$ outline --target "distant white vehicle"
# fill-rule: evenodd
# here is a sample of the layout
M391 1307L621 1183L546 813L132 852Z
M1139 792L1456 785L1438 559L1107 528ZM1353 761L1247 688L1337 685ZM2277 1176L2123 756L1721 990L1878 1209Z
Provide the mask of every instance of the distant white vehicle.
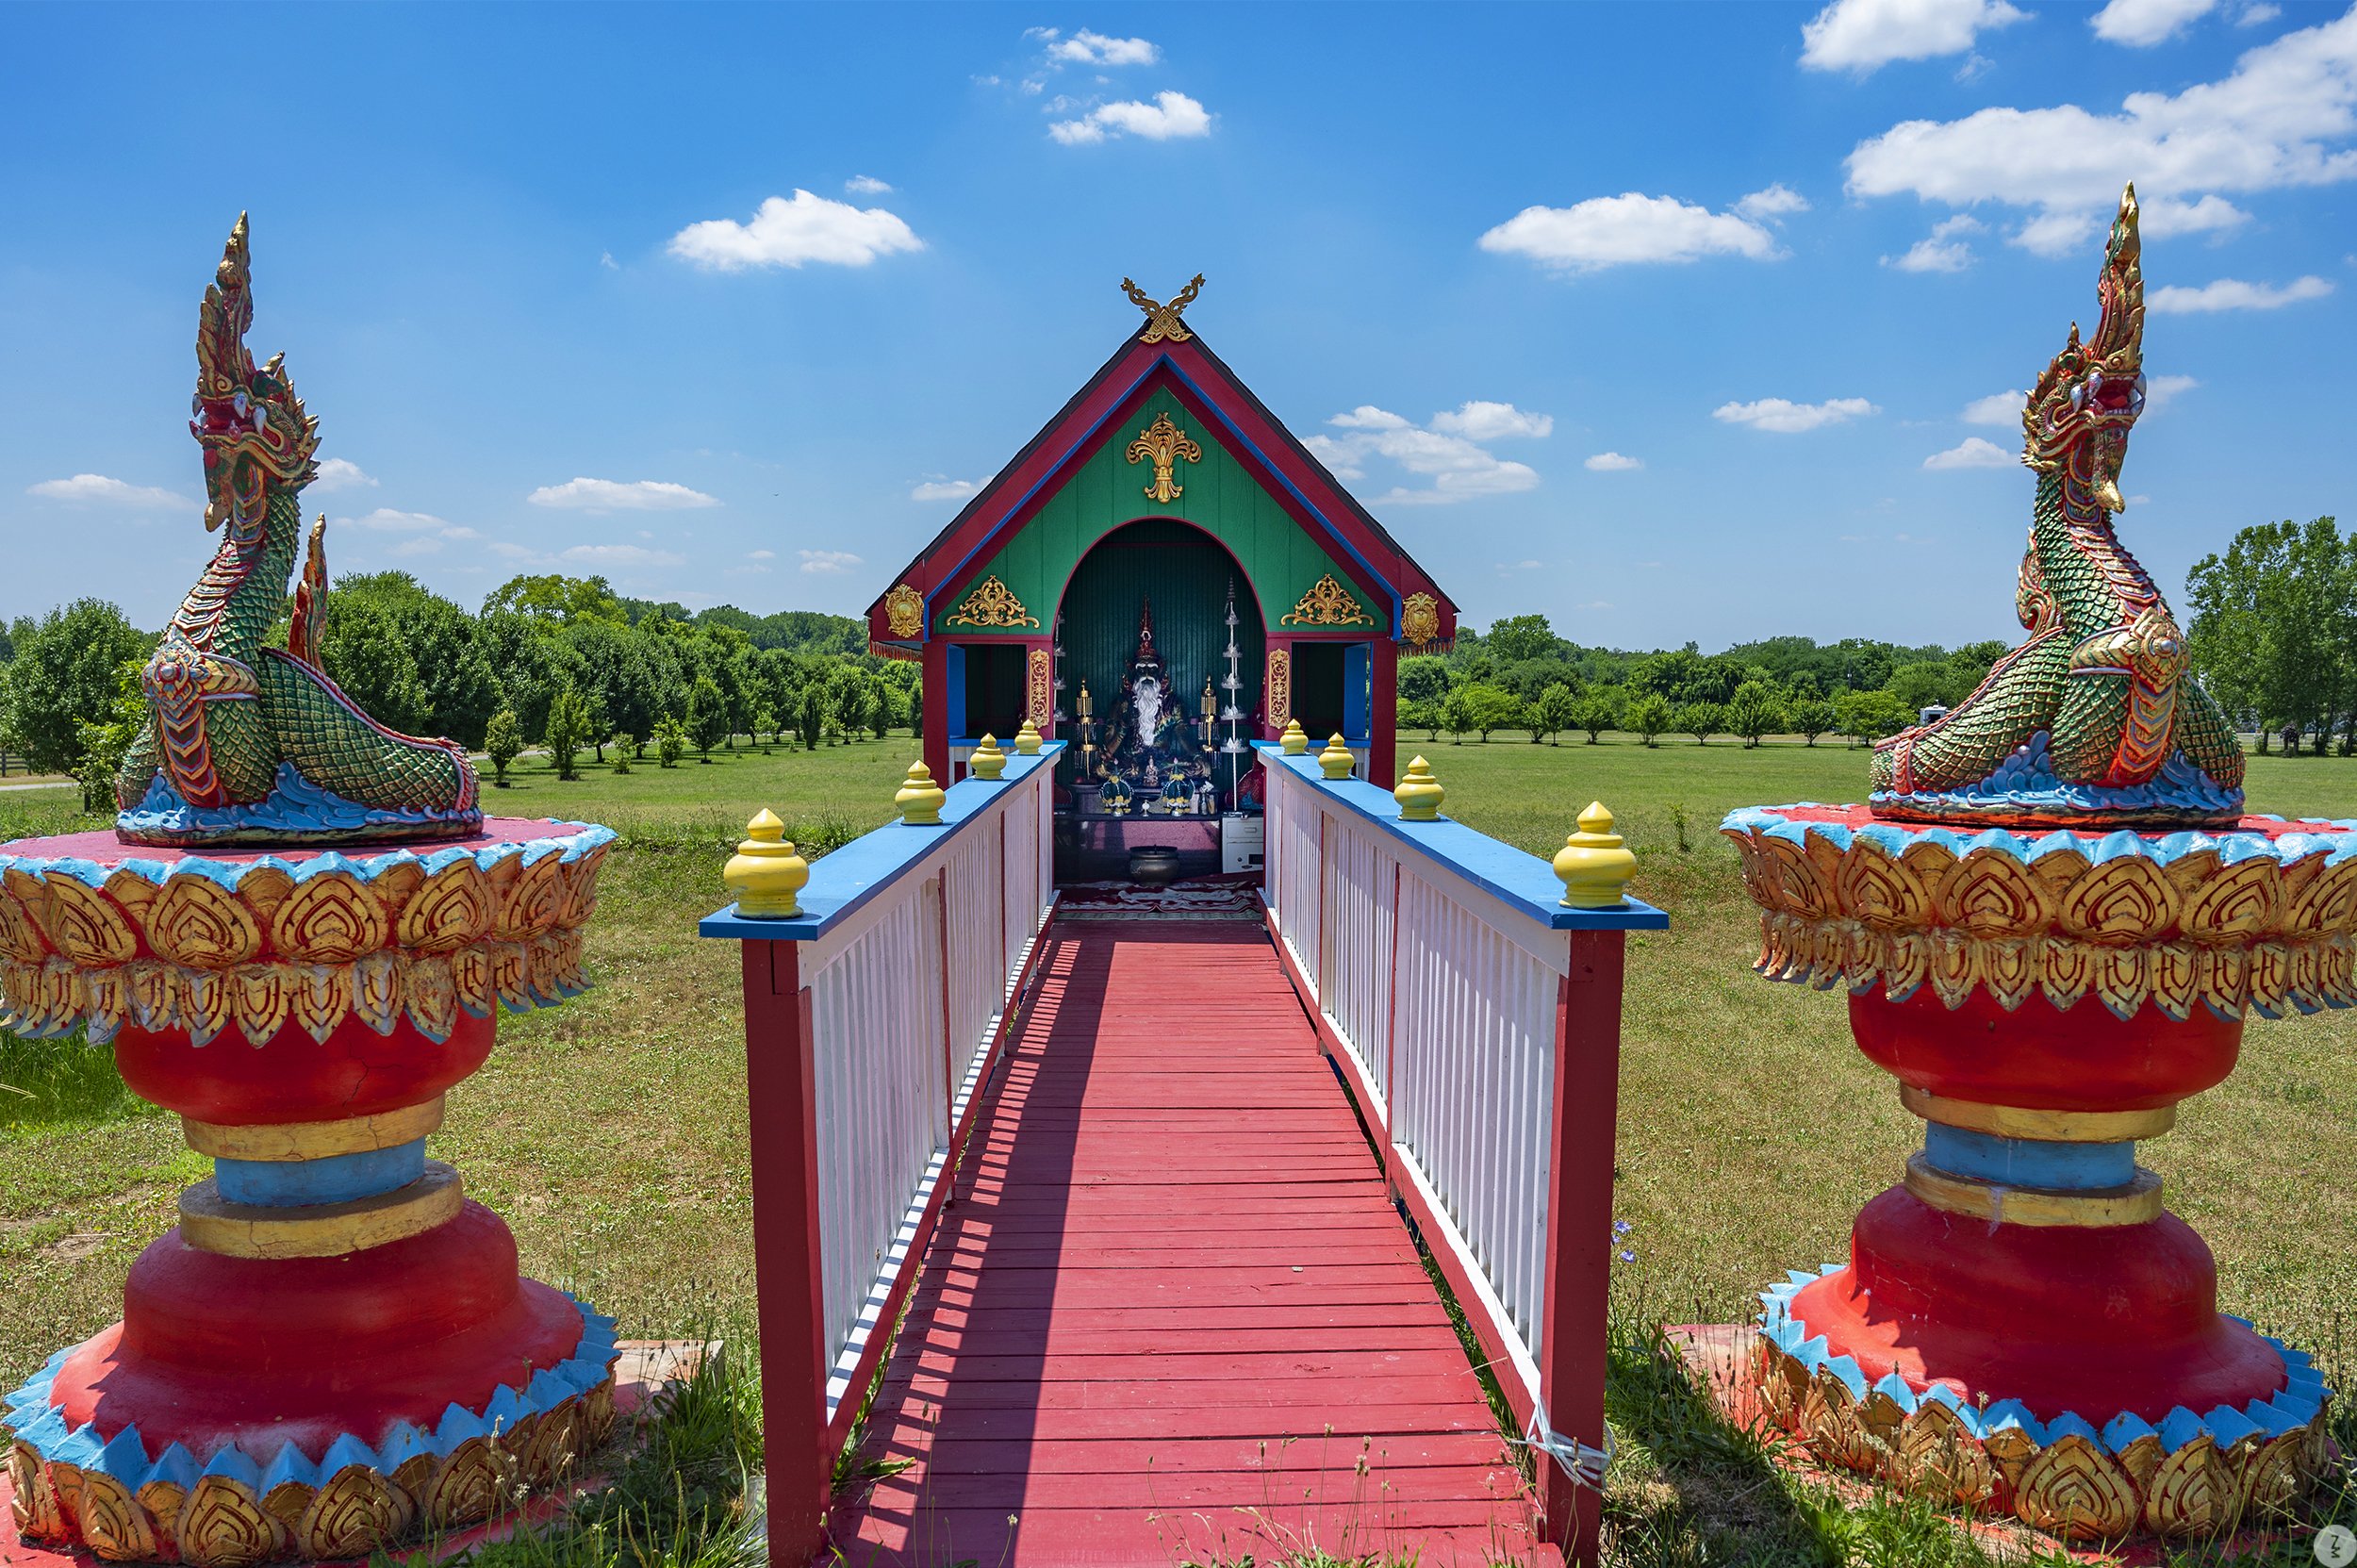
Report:
M1927 726L1943 718L1948 714L1949 710L1946 706L1935 704L1923 707L1919 710L1919 724Z

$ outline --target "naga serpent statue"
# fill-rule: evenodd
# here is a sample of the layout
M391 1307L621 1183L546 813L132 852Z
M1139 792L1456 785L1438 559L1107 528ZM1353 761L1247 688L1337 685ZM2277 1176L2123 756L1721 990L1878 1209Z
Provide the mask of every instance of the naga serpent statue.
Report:
M134 844L327 844L463 836L482 824L478 780L461 745L397 734L366 716L323 671L319 655L326 586L322 517L312 526L285 649L265 640L284 611L302 525L299 493L316 475L317 430L276 356L257 369L242 339L252 322L247 218L240 214L203 303L196 346L199 369L190 430L204 451L206 526L224 536L141 672L150 720L135 738L117 778L118 836Z
M2032 528L2018 579L2017 612L2029 637L1998 662L1972 694L1939 719L1878 742L1872 763L1872 809L1878 817L1932 822L2063 826L2233 823L2241 814L2244 762L2237 735L2214 699L2189 676L2184 638L2158 587L2114 534L2113 515L2124 507L2118 482L2130 432L2145 403L2141 353L2145 311L2136 199L2130 185L2112 226L2099 283L2101 316L2091 339L2082 343L2077 327L2036 384L2024 409L2025 464L2038 474Z

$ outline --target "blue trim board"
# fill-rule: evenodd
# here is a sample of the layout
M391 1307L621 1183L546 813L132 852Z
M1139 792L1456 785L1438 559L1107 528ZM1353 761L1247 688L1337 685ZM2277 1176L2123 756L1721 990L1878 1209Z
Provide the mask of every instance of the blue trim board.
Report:
M1287 756L1277 743L1255 742L1264 766L1282 766L1412 849L1443 863L1469 881L1544 927L1566 931L1667 930L1670 923L1667 913L1633 898L1612 909L1574 909L1562 906L1563 886L1548 863L1445 817L1430 822L1401 821L1399 805L1391 793L1359 780L1326 781L1313 755Z
M300 1207L350 1202L391 1192L422 1178L425 1166L425 1139L421 1137L399 1146L316 1159L282 1162L215 1159L216 1186L222 1198L231 1203L275 1208Z
M1927 1122L1924 1147L1925 1160L1938 1171L1968 1180L2007 1187L2062 1191L2084 1191L2125 1187L2136 1178L2135 1143L2072 1143L2012 1138Z
M798 899L803 914L784 920L739 916L734 903L701 920L698 933L704 937L794 941L815 941L889 887L941 843L981 818L997 796L1038 768L1051 768L1067 742L1047 740L1034 756L1010 752L1003 779L992 782L969 777L947 789L939 826L916 826L896 821L865 834L811 863L811 879Z

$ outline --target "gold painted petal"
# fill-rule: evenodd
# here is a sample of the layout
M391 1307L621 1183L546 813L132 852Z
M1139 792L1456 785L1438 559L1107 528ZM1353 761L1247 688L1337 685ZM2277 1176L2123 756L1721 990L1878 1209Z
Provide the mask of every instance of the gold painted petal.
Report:
M2075 882L2064 895L2055 916L2066 933L2086 939L2117 943L2146 942L2159 937L2177 922L2177 905L2171 887L2151 862L2132 853L2104 862Z
M232 1015L233 988L226 974L213 968L181 967L173 971L173 984L181 1027L188 1030L191 1044L201 1048L208 1044L227 1027Z
M195 1568L250 1568L286 1555L289 1545L284 1527L244 1485L227 1477L208 1476L201 1477L186 1497L173 1531L182 1560Z
M2152 1002L2167 1018L2182 1021L2190 1014L2199 997L2200 949L2186 942L2168 942L2146 949L2146 971Z
M54 947L79 966L90 967L121 965L139 955L139 935L130 916L107 895L62 872L43 880L49 893L42 923Z
M2208 1535L2220 1526L2234 1504L2237 1496L2233 1477L2209 1436L2205 1434L2163 1458L2147 1484L2141 1521L2146 1528L2164 1537Z
M386 1477L366 1466L354 1463L338 1470L317 1492L293 1526L297 1552L313 1560L361 1558L397 1536L403 1526L403 1510Z
M458 1008L450 961L437 955L403 959L401 989L410 1019L424 1035L437 1042L447 1039L455 1025Z
M479 945L462 949L451 955L450 962L453 987L458 1004L474 1017L486 1017L497 1006L498 997L492 975L492 964L488 953Z
M560 856L550 853L518 871L493 918L493 931L502 940L529 941L554 927L562 895Z
M1897 1468L1901 1482L1907 1491L1926 1493L1944 1502L1977 1508L1994 1494L1998 1478L1994 1465L1954 1411L1942 1402L1928 1399L1908 1417L1900 1437Z
M515 1484L514 1461L487 1436L468 1439L441 1461L420 1497L420 1510L431 1527L446 1529L463 1527L489 1517Z
M285 966L270 964L248 964L232 972L236 1020L250 1043L258 1048L276 1036L287 1023L298 984L295 971Z
M25 1540L56 1542L65 1538L66 1527L56 1494L36 1450L23 1442L12 1442L8 1452L8 1468L13 1500L12 1512L20 1535Z
M2196 941L2217 942L2244 938L2278 927L2283 915L2280 871L2274 859L2254 856L2206 878L2184 906L2182 927L2186 937Z
M2069 1433L2031 1458L2017 1482L2013 1507L2017 1517L2033 1527L2072 1541L2120 1537L2134 1528L2141 1516L2140 1501L2126 1473L2113 1458L2079 1433Z
M399 976L393 952L380 951L367 955L353 965L353 1012L379 1034L389 1034L401 1010Z
M316 1042L322 1044L351 1013L354 994L351 969L342 966L312 965L294 969L289 979L288 992L292 1016Z
M177 1016L177 981L172 966L153 960L142 960L124 966L132 1023L141 1030L153 1032L172 1027Z
M471 857L461 857L425 880L402 913L397 930L401 947L415 951L447 954L477 939L488 929L491 916L491 892L480 868Z
M261 947L262 933L254 917L238 900L206 878L188 873L170 876L148 915L147 944L160 956L186 966L221 970L252 959Z
M272 918L272 942L280 954L305 964L347 964L386 945L388 927L379 903L354 877L339 871L314 876L303 883L278 908Z

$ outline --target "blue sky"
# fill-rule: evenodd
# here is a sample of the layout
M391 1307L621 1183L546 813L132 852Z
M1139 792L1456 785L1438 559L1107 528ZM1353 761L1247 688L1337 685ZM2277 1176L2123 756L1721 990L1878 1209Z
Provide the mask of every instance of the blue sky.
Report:
M2011 586L2032 490L2003 394L2025 387L2093 303L2102 223L2123 177L2145 196L2152 402L2130 450L2122 536L2181 601L2184 568L2249 522L2349 511L2357 9L2256 0L1844 0L1829 5L781 8L14 7L1 13L0 331L5 616L98 591L158 625L205 559L197 449L185 431L196 305L236 211L252 208L257 355L279 350L322 427L332 569L403 568L470 605L516 570L598 571L647 597L855 613L1136 326L1123 275L1160 296L1208 274L1189 320L1277 414L1318 447L1475 621L1537 609L1579 641L1641 648L1793 633L1948 641L2014 635Z

